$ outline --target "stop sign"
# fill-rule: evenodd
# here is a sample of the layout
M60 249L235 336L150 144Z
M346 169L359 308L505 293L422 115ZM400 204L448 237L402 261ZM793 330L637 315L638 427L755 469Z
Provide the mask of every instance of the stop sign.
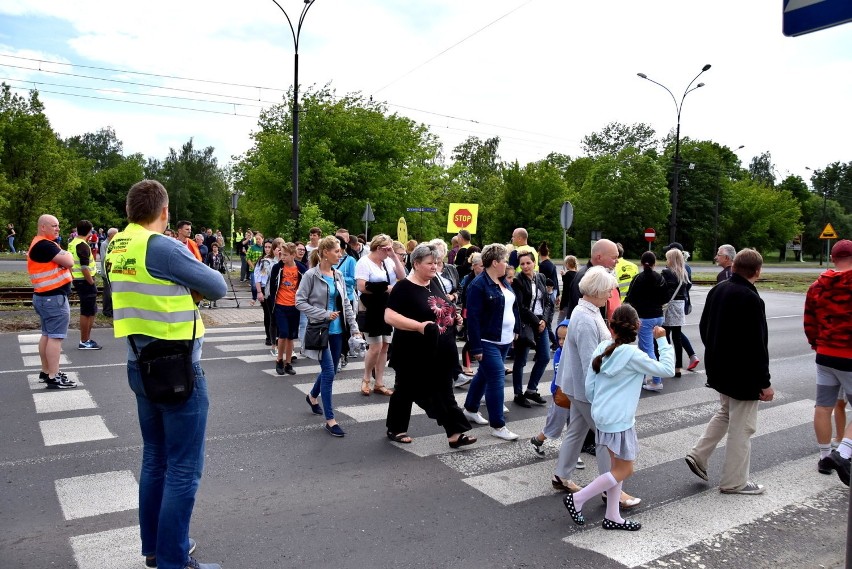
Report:
M644 234L645 240L650 243L654 241L656 237L655 229L651 228L646 228Z
M453 215L453 224L460 229L463 229L471 224L473 217L472 213L468 209L464 208L459 208Z

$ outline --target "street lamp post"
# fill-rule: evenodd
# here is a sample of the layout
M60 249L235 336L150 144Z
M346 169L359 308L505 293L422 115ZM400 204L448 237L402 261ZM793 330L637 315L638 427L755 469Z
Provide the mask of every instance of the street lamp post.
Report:
M304 4L295 29L288 14L281 6L277 0L272 0L285 16L291 29L294 45L294 71L292 120L293 122L292 183L291 214L294 220L294 241L299 239L299 218L300 214L299 197L299 127L298 78L299 42L301 29L307 12L316 0L304 0Z
M687 94L694 90L704 86L704 83L700 83L694 87L691 86L697 79L702 74L711 68L711 64L706 64L699 73L687 86L679 103L672 92L664 85L650 78L645 73L636 73L639 77L649 81L661 87L667 91L673 99L676 109L677 118L676 139L676 146L673 181L671 199L672 207L669 226L669 243L676 241L678 199L679 185L679 179L681 163L680 152L680 121L682 108L684 100Z

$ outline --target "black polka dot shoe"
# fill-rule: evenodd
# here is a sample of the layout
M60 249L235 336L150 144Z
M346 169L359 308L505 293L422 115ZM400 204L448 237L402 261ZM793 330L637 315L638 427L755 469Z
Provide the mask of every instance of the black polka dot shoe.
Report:
M574 523L581 526L585 524L585 519L582 513L576 509L574 503L573 494L569 493L563 499L564 505L568 510L571 517Z
M632 520L625 520L624 523L618 523L605 518L604 518L602 526L604 530L616 530L637 531L641 529L641 523L630 521Z

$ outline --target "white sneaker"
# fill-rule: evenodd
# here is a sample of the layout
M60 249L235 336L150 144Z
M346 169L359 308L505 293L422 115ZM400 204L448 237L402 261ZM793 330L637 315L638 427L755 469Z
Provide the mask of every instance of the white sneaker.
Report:
M642 388L648 391L657 392L661 392L663 389L663 382L655 383L652 381L643 384Z
M508 430L509 429L505 426L498 429L493 429L491 433L494 437L509 441L513 441L518 439L520 436Z
M461 387L470 383L472 379L472 377L463 373L459 373L454 380L453 384L455 388Z
M508 412L510 411L509 408L505 405L503 405L503 410L504 414L510 413Z
M581 470L586 468L585 464L582 458L578 458L575 468Z
M483 425L487 425L488 421L478 412L472 413L465 409L463 409L463 413L466 418L472 423Z

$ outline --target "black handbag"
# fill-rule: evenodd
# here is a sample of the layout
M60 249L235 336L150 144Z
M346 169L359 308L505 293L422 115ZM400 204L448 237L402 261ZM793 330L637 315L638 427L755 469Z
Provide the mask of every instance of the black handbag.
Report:
M146 345L139 352L131 334L129 339L138 363L145 395L151 402L161 404L178 404L186 402L194 391L195 373L192 361L192 353L196 330L196 319L193 323L193 334L191 340L171 340L157 339Z
M309 350L322 351L328 347L329 323L322 321L315 322L309 321L306 328L305 335L305 349Z
M521 321L520 328L520 332L518 337L515 341L515 345L520 348L536 348L536 339L535 332L532 327Z

